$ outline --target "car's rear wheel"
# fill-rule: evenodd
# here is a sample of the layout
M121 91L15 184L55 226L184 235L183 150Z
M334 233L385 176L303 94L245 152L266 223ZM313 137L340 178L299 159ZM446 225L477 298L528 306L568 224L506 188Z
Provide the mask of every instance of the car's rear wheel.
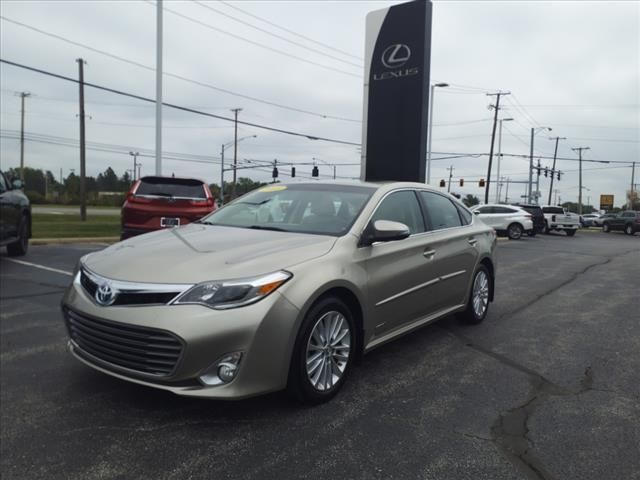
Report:
M307 314L301 326L294 350L290 371L288 388L297 398L305 403L318 404L330 400L342 386L353 362L356 342L353 315L344 302L337 297L326 297L315 304Z
M473 279L470 296L465 311L461 314L461 318L466 322L472 324L478 324L484 320L488 312L489 306L489 300L491 297L491 293L493 286L489 272L486 266L480 265L476 271Z
M602 228L603 230L603 232L608 233L611 231L608 223L604 223Z
M567 236L574 236L576 232L576 230L574 229L570 230L566 230L566 232Z
M508 225L507 234L509 239L514 240L519 240L522 236L523 231L523 227L519 224L515 223Z
M629 224L625 226L625 233L628 235L633 235L633 226L630 224Z
M22 256L26 254L28 250L29 239L28 217L24 214L21 219L20 223L18 227L18 238L16 242L7 245L7 252L9 256Z

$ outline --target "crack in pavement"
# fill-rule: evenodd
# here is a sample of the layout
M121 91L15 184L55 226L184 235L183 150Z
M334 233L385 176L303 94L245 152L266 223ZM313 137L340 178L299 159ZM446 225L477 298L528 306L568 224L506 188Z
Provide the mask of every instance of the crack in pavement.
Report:
M59 294L65 291L67 287L59 287L58 290L39 293L34 294L30 294L10 296L0 296L0 300L9 300L20 299L51 295L55 294Z

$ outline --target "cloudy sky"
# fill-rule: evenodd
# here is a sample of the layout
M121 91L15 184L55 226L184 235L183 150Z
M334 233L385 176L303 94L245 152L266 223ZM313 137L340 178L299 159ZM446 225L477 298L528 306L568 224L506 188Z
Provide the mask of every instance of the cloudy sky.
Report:
M492 114L486 92L509 91L500 116L515 119L504 123L502 149L505 154L528 155L530 127L552 127L553 132L539 131L535 138L535 155L554 156L551 135L566 137L559 146L559 168L567 173L554 186L563 202L578 200L577 154L571 147L588 146L584 159L614 162L640 161L640 2L530 2L436 1L433 10L431 82L447 82L452 86L436 90L433 145L436 159L452 153L480 154L489 152ZM382 1L192 1L164 2L164 101L229 118L232 108L241 108L240 120L314 136L360 143L361 135L364 33L366 13L400 2ZM1 1L1 58L77 79L77 58L86 59L85 81L146 97L155 96L155 35L156 9L154 1ZM20 99L15 92L27 91L25 129L31 139L26 144L25 165L67 173L79 167L77 84L1 64L1 169L19 165ZM140 157L143 175L154 173L154 105L87 87L87 174L96 175L111 165L119 175L132 166L129 150L150 153ZM163 132L164 174L192 176L219 183L221 145L233 140L233 123L165 107ZM268 162L297 163L298 180L310 173L315 158L322 176L332 176L334 163L338 177L358 177L360 156L358 147L293 136L242 126L238 136L248 138L237 145L240 164L250 166ZM595 203L599 194L614 194L619 206L631 181L631 164L583 163L584 201ZM488 156L471 156L433 162L432 181L448 177L447 167L454 166L453 179L465 178L465 185L451 190L481 196L476 180L486 175ZM528 159L504 156L501 173L517 182L527 179ZM270 180L270 167L243 169L241 176ZM514 183L509 188L509 200L518 200L525 190L524 184ZM542 175L539 188L547 198L549 181ZM226 150L226 161L233 157L233 148ZM640 183L640 164L635 181Z

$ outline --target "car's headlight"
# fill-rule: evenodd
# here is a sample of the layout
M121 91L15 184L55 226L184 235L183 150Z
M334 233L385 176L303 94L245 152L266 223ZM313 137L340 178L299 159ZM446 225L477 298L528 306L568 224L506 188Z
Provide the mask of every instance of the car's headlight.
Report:
M172 303L176 304L198 304L217 309L230 309L254 303L271 294L292 277L291 273L284 271L280 271L257 277L228 281L218 281L204 282L196 285L183 294Z

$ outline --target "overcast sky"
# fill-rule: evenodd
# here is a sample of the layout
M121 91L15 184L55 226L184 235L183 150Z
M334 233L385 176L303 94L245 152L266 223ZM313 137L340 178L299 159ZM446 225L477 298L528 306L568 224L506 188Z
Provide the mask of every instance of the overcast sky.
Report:
M562 136L558 157L577 158L571 147L590 146L583 158L611 161L640 161L640 2L466 2L436 1L433 10L431 82L447 82L453 86L437 90L435 98L433 149L435 158L454 152L476 154L489 152L492 114L486 92L510 91L500 115L515 119L504 123L502 153L528 155L531 126L552 126L553 132L538 131L535 141L535 153L553 157L554 144L548 136ZM230 117L230 108L242 108L239 119L314 136L360 143L361 137L364 35L366 13L401 2L379 1L209 1L198 3L185 0L164 3L164 101ZM75 58L85 58L85 81L147 97L155 96L155 2L137 1L1 1L1 58L76 78L79 70ZM1 129L0 168L19 166L19 142L14 138L20 127L20 90L33 94L26 101L25 131L43 141L78 142L78 90L76 84L1 64ZM154 150L154 104L86 88L87 144L124 153L87 150L87 172L94 176L111 165L120 176L133 163L126 150ZM165 159L162 173L197 177L219 184L221 144L233 141L233 123L164 108L163 151L199 163ZM359 177L360 152L356 147L241 127L238 136L257 135L238 144L238 159L306 163L318 160L321 175L332 175L332 168L321 163L338 164L337 177ZM599 194L615 194L615 205L622 204L631 181L631 165L584 163L584 200L595 204ZM30 141L26 142L25 165L66 174L79 167L78 148ZM453 179L466 178L465 186L451 188L460 193L483 194L476 181L486 175L488 156L433 161L432 181L447 177L447 167L454 165ZM555 185L563 202L578 200L578 161L559 160L559 168L568 173ZM517 182L527 179L528 159L505 156L501 173ZM241 170L239 175L270 181L270 168ZM524 184L511 184L508 199L517 201L525 190ZM154 174L154 159L142 156L142 174ZM545 204L550 182L542 175L540 185ZM297 168L298 178L312 173L309 164ZM45 35L42 31L90 47L95 51ZM141 65L140 67L100 53L96 49ZM226 150L226 162L233 157L233 148ZM237 97L220 89L260 100ZM174 74L201 84L177 79ZM640 183L640 164L635 181Z

